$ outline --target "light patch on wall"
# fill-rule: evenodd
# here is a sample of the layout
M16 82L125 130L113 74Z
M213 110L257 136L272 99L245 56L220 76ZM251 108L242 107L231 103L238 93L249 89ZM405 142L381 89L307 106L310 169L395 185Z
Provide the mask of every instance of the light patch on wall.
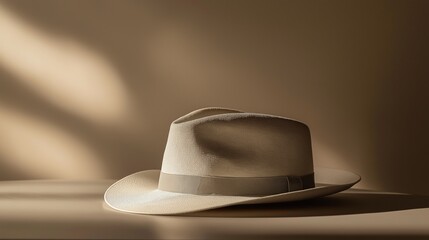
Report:
M124 86L118 74L107 60L97 53L76 41L66 38L50 35L28 24L8 10L0 5L0 63L3 68L43 98L58 107L94 123L117 123L123 120L129 113L129 100Z
M34 117L23 114L1 105L0 106L0 153L8 162L5 164L36 178L49 178L90 179L102 178L106 177L106 172L102 163L94 153L70 134L43 121Z

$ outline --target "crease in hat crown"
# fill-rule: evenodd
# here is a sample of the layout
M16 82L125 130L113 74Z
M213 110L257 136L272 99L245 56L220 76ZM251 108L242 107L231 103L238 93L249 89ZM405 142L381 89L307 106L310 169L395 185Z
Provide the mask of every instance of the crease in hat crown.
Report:
M192 112L177 119L171 124L162 164L161 173L201 176L236 177L262 177L285 176L289 175L300 176L313 173L313 165L310 130L304 123L290 119L266 114L241 112L233 109L221 108L204 108Z

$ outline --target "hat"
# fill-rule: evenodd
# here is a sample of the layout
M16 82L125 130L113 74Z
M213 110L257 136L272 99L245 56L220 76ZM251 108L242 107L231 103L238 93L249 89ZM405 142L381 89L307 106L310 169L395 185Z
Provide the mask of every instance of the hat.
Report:
M223 108L204 108L192 112L175 120L171 124L163 158L161 170L146 170L129 175L110 186L106 191L104 197L106 203L116 210L133 213L165 215L179 214L241 204L253 204L297 201L330 195L347 189L360 181L360 176L347 171L321 168L313 169L313 164L310 131L307 125L298 121L278 116L256 113L249 113Z

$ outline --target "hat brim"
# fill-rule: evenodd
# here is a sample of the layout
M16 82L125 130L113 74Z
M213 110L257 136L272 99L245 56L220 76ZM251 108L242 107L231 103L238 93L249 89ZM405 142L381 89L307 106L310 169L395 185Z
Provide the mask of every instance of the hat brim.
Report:
M111 207L120 211L132 213L162 215L167 215L180 214L217 208L233 205L244 204L253 204L296 201L310 199L329 195L346 190L355 184L360 181L360 176L353 173L341 170L318 168L315 172L315 177L316 187L308 189L272 195L254 197L232 196L208 195L198 195L168 192L157 189L160 170L148 170L135 173L128 176L116 182L107 189L104 196L105 202Z

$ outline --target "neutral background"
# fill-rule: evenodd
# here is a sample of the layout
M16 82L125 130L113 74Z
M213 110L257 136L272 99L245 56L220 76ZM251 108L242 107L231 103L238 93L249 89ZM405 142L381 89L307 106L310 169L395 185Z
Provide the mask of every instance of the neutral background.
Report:
M351 170L362 175L361 188L428 194L429 83L429 5L426 1L96 1L0 1L0 180L54 178L84 179L119 178L139 170L159 168L170 122L182 115L201 107L218 106L285 116L301 120L309 125L312 133L315 165Z

